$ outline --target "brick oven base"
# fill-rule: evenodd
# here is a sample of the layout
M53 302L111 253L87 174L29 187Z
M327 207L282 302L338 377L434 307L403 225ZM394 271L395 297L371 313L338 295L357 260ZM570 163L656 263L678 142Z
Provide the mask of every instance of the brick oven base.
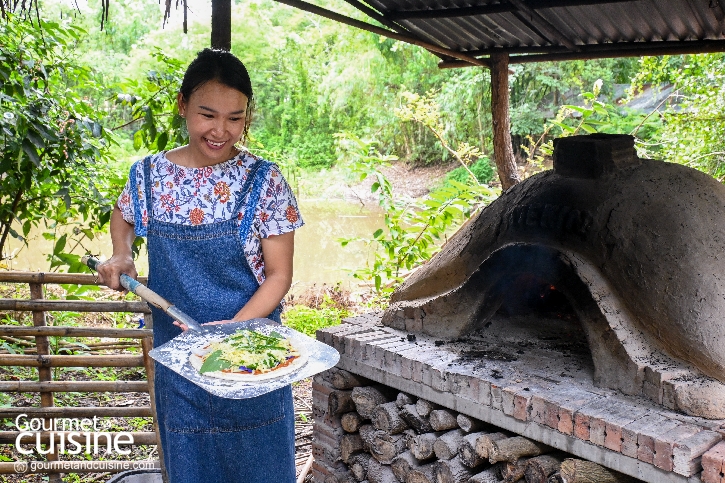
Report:
M344 324L318 331L317 338L338 350L341 355L339 368L459 412L642 480L653 483L686 482L723 483L721 472L725 465L725 453L720 442L725 435L725 421L696 418L668 410L643 398L628 396L594 386L590 370L583 363L539 351L535 355L513 359L492 351L483 353L480 345L470 341L442 342L421 334L409 338L406 332L382 326L379 313L346 319Z

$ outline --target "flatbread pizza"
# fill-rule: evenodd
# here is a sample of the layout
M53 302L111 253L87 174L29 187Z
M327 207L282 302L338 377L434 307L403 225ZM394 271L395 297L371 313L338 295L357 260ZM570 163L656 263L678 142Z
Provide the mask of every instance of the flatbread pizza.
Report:
M233 381L254 382L282 377L295 371L306 363L307 357L295 348L291 340L272 330L268 335L258 331L247 329L241 329L223 339L209 342L200 347L194 348L190 357L190 363L200 374L209 377Z

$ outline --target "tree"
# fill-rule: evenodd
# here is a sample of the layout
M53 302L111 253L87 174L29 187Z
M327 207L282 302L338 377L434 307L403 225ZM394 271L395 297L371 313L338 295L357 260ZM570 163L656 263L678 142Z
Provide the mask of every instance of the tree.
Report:
M71 54L74 45L84 32L78 28L41 20L31 23L9 13L7 22L0 23L0 77L3 81L0 93L0 170L2 181L0 185L0 254L9 235L23 240L33 227L43 221L49 226L80 218L91 223L79 229L87 236L93 236L92 226L104 225L109 219L112 204L104 196L108 180L103 174L104 151L112 140L99 121L103 117L88 101L77 94L79 85L87 86L91 82L88 69L81 66ZM54 253L62 258L67 237L63 236L57 239Z

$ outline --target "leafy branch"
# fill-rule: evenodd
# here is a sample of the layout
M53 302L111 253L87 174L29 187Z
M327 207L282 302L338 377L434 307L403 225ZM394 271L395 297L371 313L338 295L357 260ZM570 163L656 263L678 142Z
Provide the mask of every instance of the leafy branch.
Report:
M446 130L442 122L438 105L434 99L436 94L436 91L429 91L424 97L418 94L405 91L400 96L406 101L403 105L395 110L396 116L403 121L409 121L416 122L429 129L447 152L455 158L468 173L472 181L478 185L478 181L476 175L470 170L469 165L482 155L481 150L466 143L461 143L458 149L454 150L448 143L442 133Z

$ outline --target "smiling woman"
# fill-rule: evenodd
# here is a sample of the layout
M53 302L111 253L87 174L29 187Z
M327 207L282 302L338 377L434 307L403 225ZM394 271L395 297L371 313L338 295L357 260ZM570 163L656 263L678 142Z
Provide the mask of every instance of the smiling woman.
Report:
M303 225L294 195L276 165L254 155L236 143L245 140L253 94L249 76L243 64L229 52L204 49L187 68L177 100L180 115L186 119L190 142L176 149L151 155L133 164L128 181L111 218L112 257L98 268L100 282L121 291L119 274L137 275L130 248L135 236L147 236L150 288L161 296L175 300L180 309L202 323L219 324L265 317L280 323L280 302L291 286L293 267L294 231ZM216 397L163 366L157 366L155 380L157 417L164 463L170 483L209 481L244 481L250 483L290 483L295 481L293 404L290 386L253 398L239 400ZM174 338L184 327L154 307L154 346L158 347ZM229 457L236 454L251 455L245 459Z

